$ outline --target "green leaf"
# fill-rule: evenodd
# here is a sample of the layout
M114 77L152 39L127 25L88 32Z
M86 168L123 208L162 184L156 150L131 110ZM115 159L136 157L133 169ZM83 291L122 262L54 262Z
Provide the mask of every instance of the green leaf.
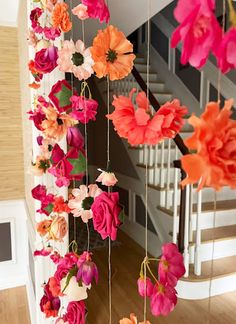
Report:
M124 209L122 209L118 217L121 222L124 223L126 217L127 217L124 211Z
M69 162L73 165L73 169L70 174L71 175L76 175L82 173L86 170L86 159L84 155L80 152L79 151L79 155L77 159L68 159Z
M55 96L59 101L59 105L60 107L64 107L69 105L71 104L70 99L70 98L72 95L72 91L64 85L62 84L61 90L57 93L56 92Z
M78 270L77 267L75 267L71 269L68 274L66 279L66 283L64 288L62 292L63 293L66 289L68 286L70 281L73 276L76 276Z
M53 204L52 203L48 203L50 204L45 208L43 209L48 212L49 215L53 210Z

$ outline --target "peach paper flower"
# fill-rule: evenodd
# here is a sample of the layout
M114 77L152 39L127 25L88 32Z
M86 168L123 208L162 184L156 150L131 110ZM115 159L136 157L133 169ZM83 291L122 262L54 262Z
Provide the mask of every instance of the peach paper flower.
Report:
M32 164L32 169L31 167L32 173L36 176L42 176L45 172L46 174L47 169L49 168L51 164L50 165L50 160L46 157L42 155L38 156L37 155L35 163Z
M49 234L49 238L47 239L51 239L57 241L62 242L68 230L68 226L65 217L61 216L56 216L53 220L50 227Z
M43 109L42 109L46 116L46 119L42 121L41 125L45 136L50 139L61 140L64 135L66 135L67 131L68 128L73 126L77 123L76 122L72 117L67 114L63 113L58 113L54 107L51 106L47 108L43 107Z
M181 159L182 166L188 176L181 183L184 187L184 185L196 183L200 181L198 188L199 191L204 187L211 187L218 191L224 186L228 186L235 190L236 186L236 121L230 118L232 111L231 111L233 100L231 99L225 101L224 107L220 110L220 104L216 102L211 102L207 104L205 111L199 118L193 115L189 118L188 122L194 127L194 131L193 135L185 140L185 143L190 150L195 150L196 153L183 156Z
M87 6L83 4L80 4L78 5L72 9L72 13L78 17L79 19L84 20L88 18L89 18L89 16L87 10Z
M136 318L135 314L131 313L130 315L130 319L126 318L124 318L118 322L121 324L138 324L137 317ZM146 322L142 321L144 322L139 322L139 324L152 324L148 321L144 321Z
M92 67L94 63L90 52L90 48L86 49L84 43L79 39L75 44L72 39L71 41L65 40L62 49L58 51L58 58L57 62L59 69L64 72L70 72L74 74L79 80L85 80L89 78L94 72Z
M42 236L44 236L49 232L51 224L52 224L52 220L44 220L42 221L38 223L37 222L36 228L37 232Z
M97 36L93 39L93 45L91 49L92 57L95 63L93 68L98 78L101 78L105 76L109 75L110 80L117 80L122 79L128 75L131 71L133 67L133 62L136 56L132 53L133 51L133 45L126 39L125 35L114 26L110 25L105 29L99 31Z
M96 182L100 182L103 184L101 185L110 186L114 186L118 181L114 173L110 172L107 172L100 169L97 170L103 172L97 177Z
M52 23L54 28L59 28L61 31L66 32L70 31L72 27L72 23L71 23L68 11L68 6L67 4L63 2L64 3L56 3L56 4L52 12Z

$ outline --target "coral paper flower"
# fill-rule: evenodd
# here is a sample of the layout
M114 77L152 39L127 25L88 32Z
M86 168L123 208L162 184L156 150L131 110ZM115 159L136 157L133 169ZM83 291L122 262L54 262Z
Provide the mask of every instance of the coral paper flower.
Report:
M222 35L222 31L216 18L214 13L215 5L215 0L197 0L193 1L185 0L179 0L174 13L176 19L180 24L174 32L171 41L171 47L176 47L181 40L183 44L181 59L182 64L190 63L193 67L200 68L205 64L211 50L215 50L218 46Z
M236 54L235 56L236 50L236 28L235 26L230 28L224 36L221 42L217 48L215 53L217 58L218 66L222 72L222 73L226 73L230 71L231 69L235 69L236 67Z
M127 76L131 71L133 67L133 62L135 58L135 54L132 54L133 50L133 45L128 41L123 33L113 26L111 25L102 31L99 31L97 36L93 39L93 45L91 49L92 57L95 62L93 68L98 78L101 78L105 76L109 75L110 80L118 80L123 78Z
M163 284L167 283L170 286L175 287L177 284L178 279L179 279L184 275L185 271L184 263L182 254L178 251L178 249L176 245L172 243L167 243L162 246L162 256L159 263L158 274L159 272L160 282Z
M154 316L161 316L159 315L167 316L174 308L177 302L177 298L175 289L173 287L159 283L156 283L155 287L154 285L153 293L151 297L151 302L150 307L151 305L151 311Z
M65 134L66 136L67 130L67 129L75 124L76 122L72 117L67 114L63 113L58 113L54 107L51 106L47 108L43 108L43 112L45 113L46 119L42 121L41 127L42 125L43 132L46 137L54 139L58 141L62 139Z
M72 9L72 13L77 16L80 20L84 20L88 18L89 18L89 16L87 10L87 6L83 4L80 4L78 5Z
M74 198L69 200L68 205L75 218L80 216L82 218L83 222L87 223L89 219L93 218L93 212L92 214L91 206L93 203L95 198L101 194L102 190L98 188L99 187L95 184L90 184L88 187L84 185L80 185L79 189L74 189L72 190L72 194Z
M116 192L111 193L103 192L95 198L91 208L93 213L93 221L94 229L99 232L103 240L108 237L110 237L112 241L116 240L118 227L121 223L119 219L119 215L121 211L121 207L119 205L119 194L120 193Z
M102 172L101 173L98 177L97 176L96 182L100 182L103 184L101 185L110 186L114 186L118 181L114 173L110 172L107 172L100 169L97 170Z
M61 196L59 196L54 198L53 207L53 211L57 213L61 213L63 212L68 213L70 212L70 208L68 206L67 202L65 202L63 197Z
M120 323L118 324L138 324L137 317L136 318L135 314L131 313L130 315L130 319L126 318L124 318L118 322ZM148 321L144 321L146 322L139 322L139 324L152 324Z
M42 221L38 223L37 222L36 228L37 232L42 236L44 236L49 232L51 224L52 224L52 220L44 220Z
M84 43L80 39L75 43L71 40L64 40L62 49L58 53L59 56L57 62L59 69L64 72L70 72L74 74L79 80L85 80L89 78L94 72L92 67L94 63L90 52L90 48L85 49Z
M34 60L35 64L35 69L39 72L43 73L43 74L52 72L56 67L57 66L57 62L58 56L57 47L53 46L51 46L47 48L43 48L37 52L36 52Z
M81 96L73 95L70 99L70 100L72 104L72 111L70 115L75 119L79 121L84 124L88 123L91 120L96 120L96 117L98 105L97 101L93 99L88 99L83 96Z
M49 169L51 164L50 165L50 160L46 158L43 156L37 156L36 159L35 163L32 164L32 169L31 167L32 173L36 176L41 176Z
M86 5L88 13L88 15L90 18L99 19L101 23L104 22L108 23L110 18L110 13L108 8L105 2L105 0L82 0L83 5Z
M58 28L63 32L67 32L71 30L72 26L72 24L70 20L69 14L67 10L68 9L68 5L67 4L63 2L64 3L57 3L54 8L52 12L52 23L54 28Z
M182 185L191 184L199 182L198 191L204 187L211 187L218 191L224 186L228 186L235 190L236 186L236 121L230 118L232 111L231 111L233 100L230 100L226 100L223 108L221 110L219 103L215 102L208 103L204 112L199 118L193 115L193 116L189 118L189 122L194 128L194 132L192 136L184 141L185 143L190 150L196 150L196 153L187 155L181 158L181 164L187 175L187 177L182 181Z

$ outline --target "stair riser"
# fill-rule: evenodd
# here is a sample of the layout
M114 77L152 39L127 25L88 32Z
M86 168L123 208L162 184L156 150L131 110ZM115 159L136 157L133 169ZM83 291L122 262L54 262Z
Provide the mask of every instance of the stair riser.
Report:
M233 239L228 239L219 241L215 241L214 246L214 254L213 259L217 259L236 255L236 238L231 238ZM212 259L213 244L212 242L208 242L208 243L201 244L200 249L200 255L201 261L208 261ZM190 263L194 264L194 257L195 245L194 245L189 248L190 259Z
M159 79L157 74L149 74L149 81L153 82L154 81L158 81ZM140 73L141 76L146 83L147 81L147 74L145 73Z
M155 93L161 92L165 92L165 84L157 83L150 83L149 88L152 92L157 92Z
M146 58L136 57L135 60L135 64L140 64L138 63L142 64L146 64Z
M153 95L155 96L155 97L159 103L160 104L164 104L169 101L172 101L173 97L172 94L168 94L158 93Z
M135 62L135 67L138 71L139 73L143 73L141 72L147 73L147 65L145 64L139 64ZM149 68L150 70L150 65Z

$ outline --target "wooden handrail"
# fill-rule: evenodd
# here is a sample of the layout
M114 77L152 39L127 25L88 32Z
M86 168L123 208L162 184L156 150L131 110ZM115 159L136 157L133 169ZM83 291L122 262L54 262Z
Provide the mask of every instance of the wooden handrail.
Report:
M150 89L148 89L146 82L145 82L140 74L134 66L132 72L132 73L137 83L138 83L140 87L148 96L150 103L157 112L160 107L160 105L157 100L153 94ZM185 155L190 153L188 149L184 143L182 138L178 133L173 140L174 140L177 146L182 154Z

